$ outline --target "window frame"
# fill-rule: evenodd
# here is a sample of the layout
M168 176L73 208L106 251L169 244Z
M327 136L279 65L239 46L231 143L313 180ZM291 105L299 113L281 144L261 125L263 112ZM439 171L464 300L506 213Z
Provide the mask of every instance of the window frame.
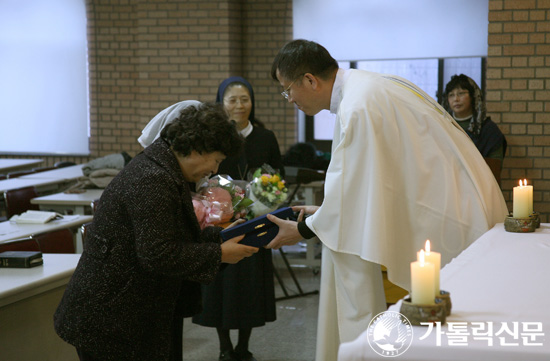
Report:
M331 152L332 140L323 140L315 139L315 123L314 116L305 115L305 131L304 137L305 141L314 145L319 151L326 152ZM441 104L445 86L446 84L444 77L445 69L445 62L446 58L436 58L438 61L438 77L437 81L438 85L436 101ZM480 86L483 95L485 98L486 86L486 69L487 57L462 57L465 58L480 58L481 84L477 84ZM350 61L349 69L356 69L358 61ZM418 60L416 59L405 59L408 60ZM403 60L402 58L397 60Z

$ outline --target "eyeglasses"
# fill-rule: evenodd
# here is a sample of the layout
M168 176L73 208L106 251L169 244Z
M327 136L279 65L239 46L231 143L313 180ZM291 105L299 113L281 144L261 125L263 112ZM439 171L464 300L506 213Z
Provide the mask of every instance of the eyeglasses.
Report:
M460 98L464 97L470 93L467 91L461 91L459 92L452 92L448 94L448 98L451 99L455 99L453 98L458 97Z
M306 74L303 74L298 77L298 78L291 82L291 83L281 94L287 101L291 93L289 93L292 85L298 80Z

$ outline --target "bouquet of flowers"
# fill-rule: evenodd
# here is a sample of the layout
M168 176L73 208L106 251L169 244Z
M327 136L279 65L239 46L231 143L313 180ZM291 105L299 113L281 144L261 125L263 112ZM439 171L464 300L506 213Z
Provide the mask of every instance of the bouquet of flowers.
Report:
M288 198L288 189L283 179L282 181L280 174L276 172L273 168L266 164L265 164L256 170L253 175L253 179L250 184L249 198L254 202L251 207L250 211L249 218L254 218L266 214L275 210Z
M218 225L247 216L249 206L254 202L246 197L245 189L239 185L228 176L217 175L203 182L198 188L198 192L192 196L193 205L197 218L202 229L208 226L214 225Z

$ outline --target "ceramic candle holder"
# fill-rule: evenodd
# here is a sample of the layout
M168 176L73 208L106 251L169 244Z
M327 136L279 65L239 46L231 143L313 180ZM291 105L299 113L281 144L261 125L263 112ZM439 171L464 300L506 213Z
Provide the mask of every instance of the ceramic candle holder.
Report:
M509 232L522 233L534 232L537 227L537 218L540 226L540 219L537 215L536 219L533 215L525 218L515 218L511 215L506 217L504 224L505 230Z
M404 315L409 320L412 325L421 326L428 326L420 323L430 323L441 322L442 326L446 321L446 317L447 313L446 308L446 303L440 298L435 298L435 305L430 305L412 304L410 294L403 299L400 310L400 313Z
M540 228L540 223L541 223L539 214L538 212L534 212L529 216L532 217L533 217L535 221L536 228Z
M446 316L449 316L451 313L452 308L452 304L450 294L450 292L442 290L440 290L440 295L436 297L436 299L438 298L442 300L444 303L446 312Z

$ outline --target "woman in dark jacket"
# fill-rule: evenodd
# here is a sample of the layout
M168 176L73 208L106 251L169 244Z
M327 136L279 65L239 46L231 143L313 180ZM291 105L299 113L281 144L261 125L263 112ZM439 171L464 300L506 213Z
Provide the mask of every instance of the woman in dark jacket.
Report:
M257 252L256 248L238 244L240 237L220 244L219 227L208 227L201 231L194 212L188 183L194 182L217 171L218 166L225 157L239 151L243 141L222 109L218 105L204 104L188 107L182 111L181 116L164 128L160 138L135 157L108 185L102 196L84 245L84 251L54 317L55 329L62 338L76 347L81 360L145 360L182 360L182 336L183 318L200 312L201 283L211 282L218 272L221 262L234 263Z
M505 137L496 124L486 114L486 109L481 90L473 79L463 74L458 75L453 75L445 88L442 104L445 108L470 137L490 168L499 184L501 183L501 172L503 160L505 156L507 146L507 142Z
M248 347L252 328L262 326L276 319L272 257L271 250L261 248L257 254L235 265L229 266L219 274L214 283L203 286L203 312L193 318L193 322L207 327L216 327L220 343L220 361L251 361L255 360ZM242 77L230 77L222 82L219 87L216 102L222 103L231 120L235 121L238 130L245 139L244 151L223 161L219 168L218 174L228 174L234 179L247 180L248 173L265 164L269 164L272 168L284 171L278 143L273 132L267 129L255 118L254 93L251 85ZM230 329L239 329L238 342L234 349L230 337Z

